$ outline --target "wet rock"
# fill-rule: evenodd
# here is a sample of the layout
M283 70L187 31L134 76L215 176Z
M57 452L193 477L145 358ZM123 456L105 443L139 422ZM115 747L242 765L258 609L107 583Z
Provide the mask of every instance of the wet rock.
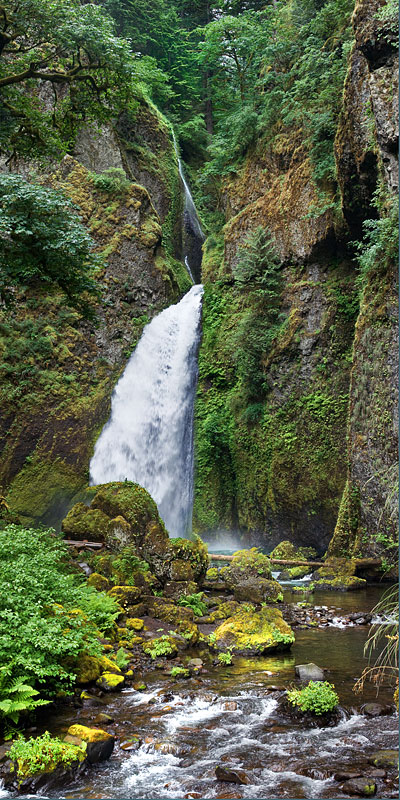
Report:
M360 612L353 612L348 615L349 620L353 622L357 622L357 624L368 624L371 622L372 618L372 614L368 613Z
M203 667L203 660L199 658L192 658L194 659L190 659L186 666L190 669L197 669Z
M295 665L295 674L299 677L301 681L324 681L324 670L319 667L311 662L307 664Z
M160 753L166 755L173 755L177 757L187 755L191 750L190 746L182 742L178 743L171 740L164 740L155 744L155 750Z
M344 771L342 772L338 772L334 774L334 780L340 782L346 781L362 777L362 772L358 771L348 772Z
M375 782L373 779L365 778L356 778L346 782L342 784L341 788L343 792L352 796L360 796L364 798L371 797L375 795L377 787Z
M76 737L82 742L86 742L86 753L89 763L94 764L109 759L114 749L115 739L113 735L101 729L96 729L77 724L74 724L68 730L68 736Z
M373 769L368 771L368 778L372 777L382 779L386 778L387 774L386 770L382 769Z
M126 752L130 752L138 750L141 744L139 736L134 735L128 739L123 741L120 745L120 749Z
M106 725L111 724L114 722L114 718L110 715L108 713L100 712L94 719L94 723L98 725Z
M225 651L230 650L235 653L242 653L246 655L279 651L289 649L294 641L294 635L290 627L283 619L281 612L276 607L265 606L258 612L241 609L231 617L224 621L215 631L215 648Z
M381 750L376 752L371 756L369 757L368 761L376 767L385 769L393 767L397 767L398 763L398 750L386 749L388 750Z
M102 689L107 692L112 692L116 691L121 690L125 682L124 676L109 672L104 672L96 682L97 685Z
M93 695L86 691L80 693L80 698L83 702L84 706L89 707L100 706L104 705L104 700L97 696Z
M385 707L380 704L376 703L368 703L361 706L362 713L366 715L371 717L375 717L382 716L388 713L388 711Z
M222 704L224 705L222 706L224 711L236 711L238 707L238 704L234 701L228 701Z
M251 782L248 776L244 771L235 769L230 769L219 765L216 767L215 772L217 779L221 781L243 785L247 785L251 783Z

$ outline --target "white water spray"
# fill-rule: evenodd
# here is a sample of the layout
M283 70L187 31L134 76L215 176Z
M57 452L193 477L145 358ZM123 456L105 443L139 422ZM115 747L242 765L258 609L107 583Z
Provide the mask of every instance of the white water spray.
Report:
M200 277L201 251L202 244L206 238L201 226L191 192L188 184L186 180L175 134L173 134L173 141L178 164L178 168L184 191L184 199L185 197L183 220L183 251L185 264L191 279L195 282L195 275Z
M180 302L167 308L147 325L112 396L111 416L98 439L90 466L90 479L92 485L114 481L132 480L147 489L155 501L171 536L186 536L191 527L193 496L193 413L197 376L197 355L201 332L201 308L203 288L198 285L192 287Z

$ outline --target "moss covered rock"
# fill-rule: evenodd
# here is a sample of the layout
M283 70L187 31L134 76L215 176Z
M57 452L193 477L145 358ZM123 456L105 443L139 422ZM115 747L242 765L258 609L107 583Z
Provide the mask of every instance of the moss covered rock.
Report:
M231 650L237 653L248 654L260 654L290 649L295 639L294 635L290 627L284 620L280 611L272 607L263 607L259 612L241 609L222 623L216 630L213 638L216 649L224 651Z
M194 541L181 538L174 538L170 540L168 550L168 559L165 564L164 574L166 579L175 582L196 582L201 585L205 577L209 564L208 552L207 547L198 536Z
M125 682L125 677L121 674L117 674L113 671L114 672L105 672L97 679L96 684L106 692L111 692L121 690Z
M248 601L257 603L268 602L275 602L282 598L280 585L272 579L270 563L269 558L255 548L235 552L232 561L220 570L220 574L227 586L234 594L236 601Z
M314 589L326 591L353 591L367 588L367 580L353 576L349 576L343 575L332 579L323 579L313 582Z
M92 586L99 591L108 591L111 585L109 580L104 576L94 571L89 577L87 582L88 586Z
M154 659L161 657L171 658L176 656L178 652L178 645L176 637L164 635L153 639L144 643L142 646L144 653Z
M72 737L77 741L85 745L86 753L88 761L93 764L106 760L111 756L114 748L115 740L113 735L101 729L91 728L78 724L74 724L68 729L68 733L66 739Z
M126 608L134 604L139 600L143 593L142 588L134 586L115 586L106 593L115 600L124 608Z
M78 657L75 667L76 675L76 680L79 685L85 685L96 681L104 669L101 661L98 657L90 655L86 653L81 653Z
M83 503L77 503L68 513L62 524L62 530L67 538L79 540L87 539L89 541L106 541L109 523L109 518L99 508L91 508Z

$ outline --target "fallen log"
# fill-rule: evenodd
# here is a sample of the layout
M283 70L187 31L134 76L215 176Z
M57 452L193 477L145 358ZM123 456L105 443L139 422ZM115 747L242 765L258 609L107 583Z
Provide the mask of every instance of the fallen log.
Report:
M319 561L290 560L276 559L270 559L271 564L275 564L281 566L287 566L291 567L294 566L321 567L326 565L325 562ZM210 553L209 557L211 561L232 561L234 555L223 555Z
M63 539L64 543L69 546L77 548L100 549L104 547L104 543L100 542L93 542L85 540L69 540Z

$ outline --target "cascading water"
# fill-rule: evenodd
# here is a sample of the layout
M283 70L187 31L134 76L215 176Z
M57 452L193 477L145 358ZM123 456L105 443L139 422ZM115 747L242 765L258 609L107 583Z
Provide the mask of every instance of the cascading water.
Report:
M178 163L178 168L184 191L185 202L184 206L183 223L183 246L184 260L189 274L193 282L200 280L201 274L202 246L205 236L200 223L195 205L184 173L182 164L176 139L174 134L173 138L175 151Z
M193 497L193 417L194 399L197 380L197 355L201 331L201 307L203 287L194 285L178 304L171 306L156 317L146 328L113 394L111 416L98 439L90 466L91 483L96 484L125 479L133 480L148 490L155 502L170 534L174 536L186 536L190 529Z
M90 466L90 480L92 485L114 481L132 480L147 489L155 501L170 534L174 536L186 536L191 528L193 497L193 419L194 401L197 379L197 357L201 331L201 310L203 287L195 284L179 303L163 311L147 326L113 394L110 419L98 439ZM185 193L185 226L190 225L193 239L197 240L201 252L201 243L204 238L193 201L178 157L179 169ZM193 249L189 249L184 256L189 275L193 281L192 262ZM200 265L196 261L194 270L197 274Z

